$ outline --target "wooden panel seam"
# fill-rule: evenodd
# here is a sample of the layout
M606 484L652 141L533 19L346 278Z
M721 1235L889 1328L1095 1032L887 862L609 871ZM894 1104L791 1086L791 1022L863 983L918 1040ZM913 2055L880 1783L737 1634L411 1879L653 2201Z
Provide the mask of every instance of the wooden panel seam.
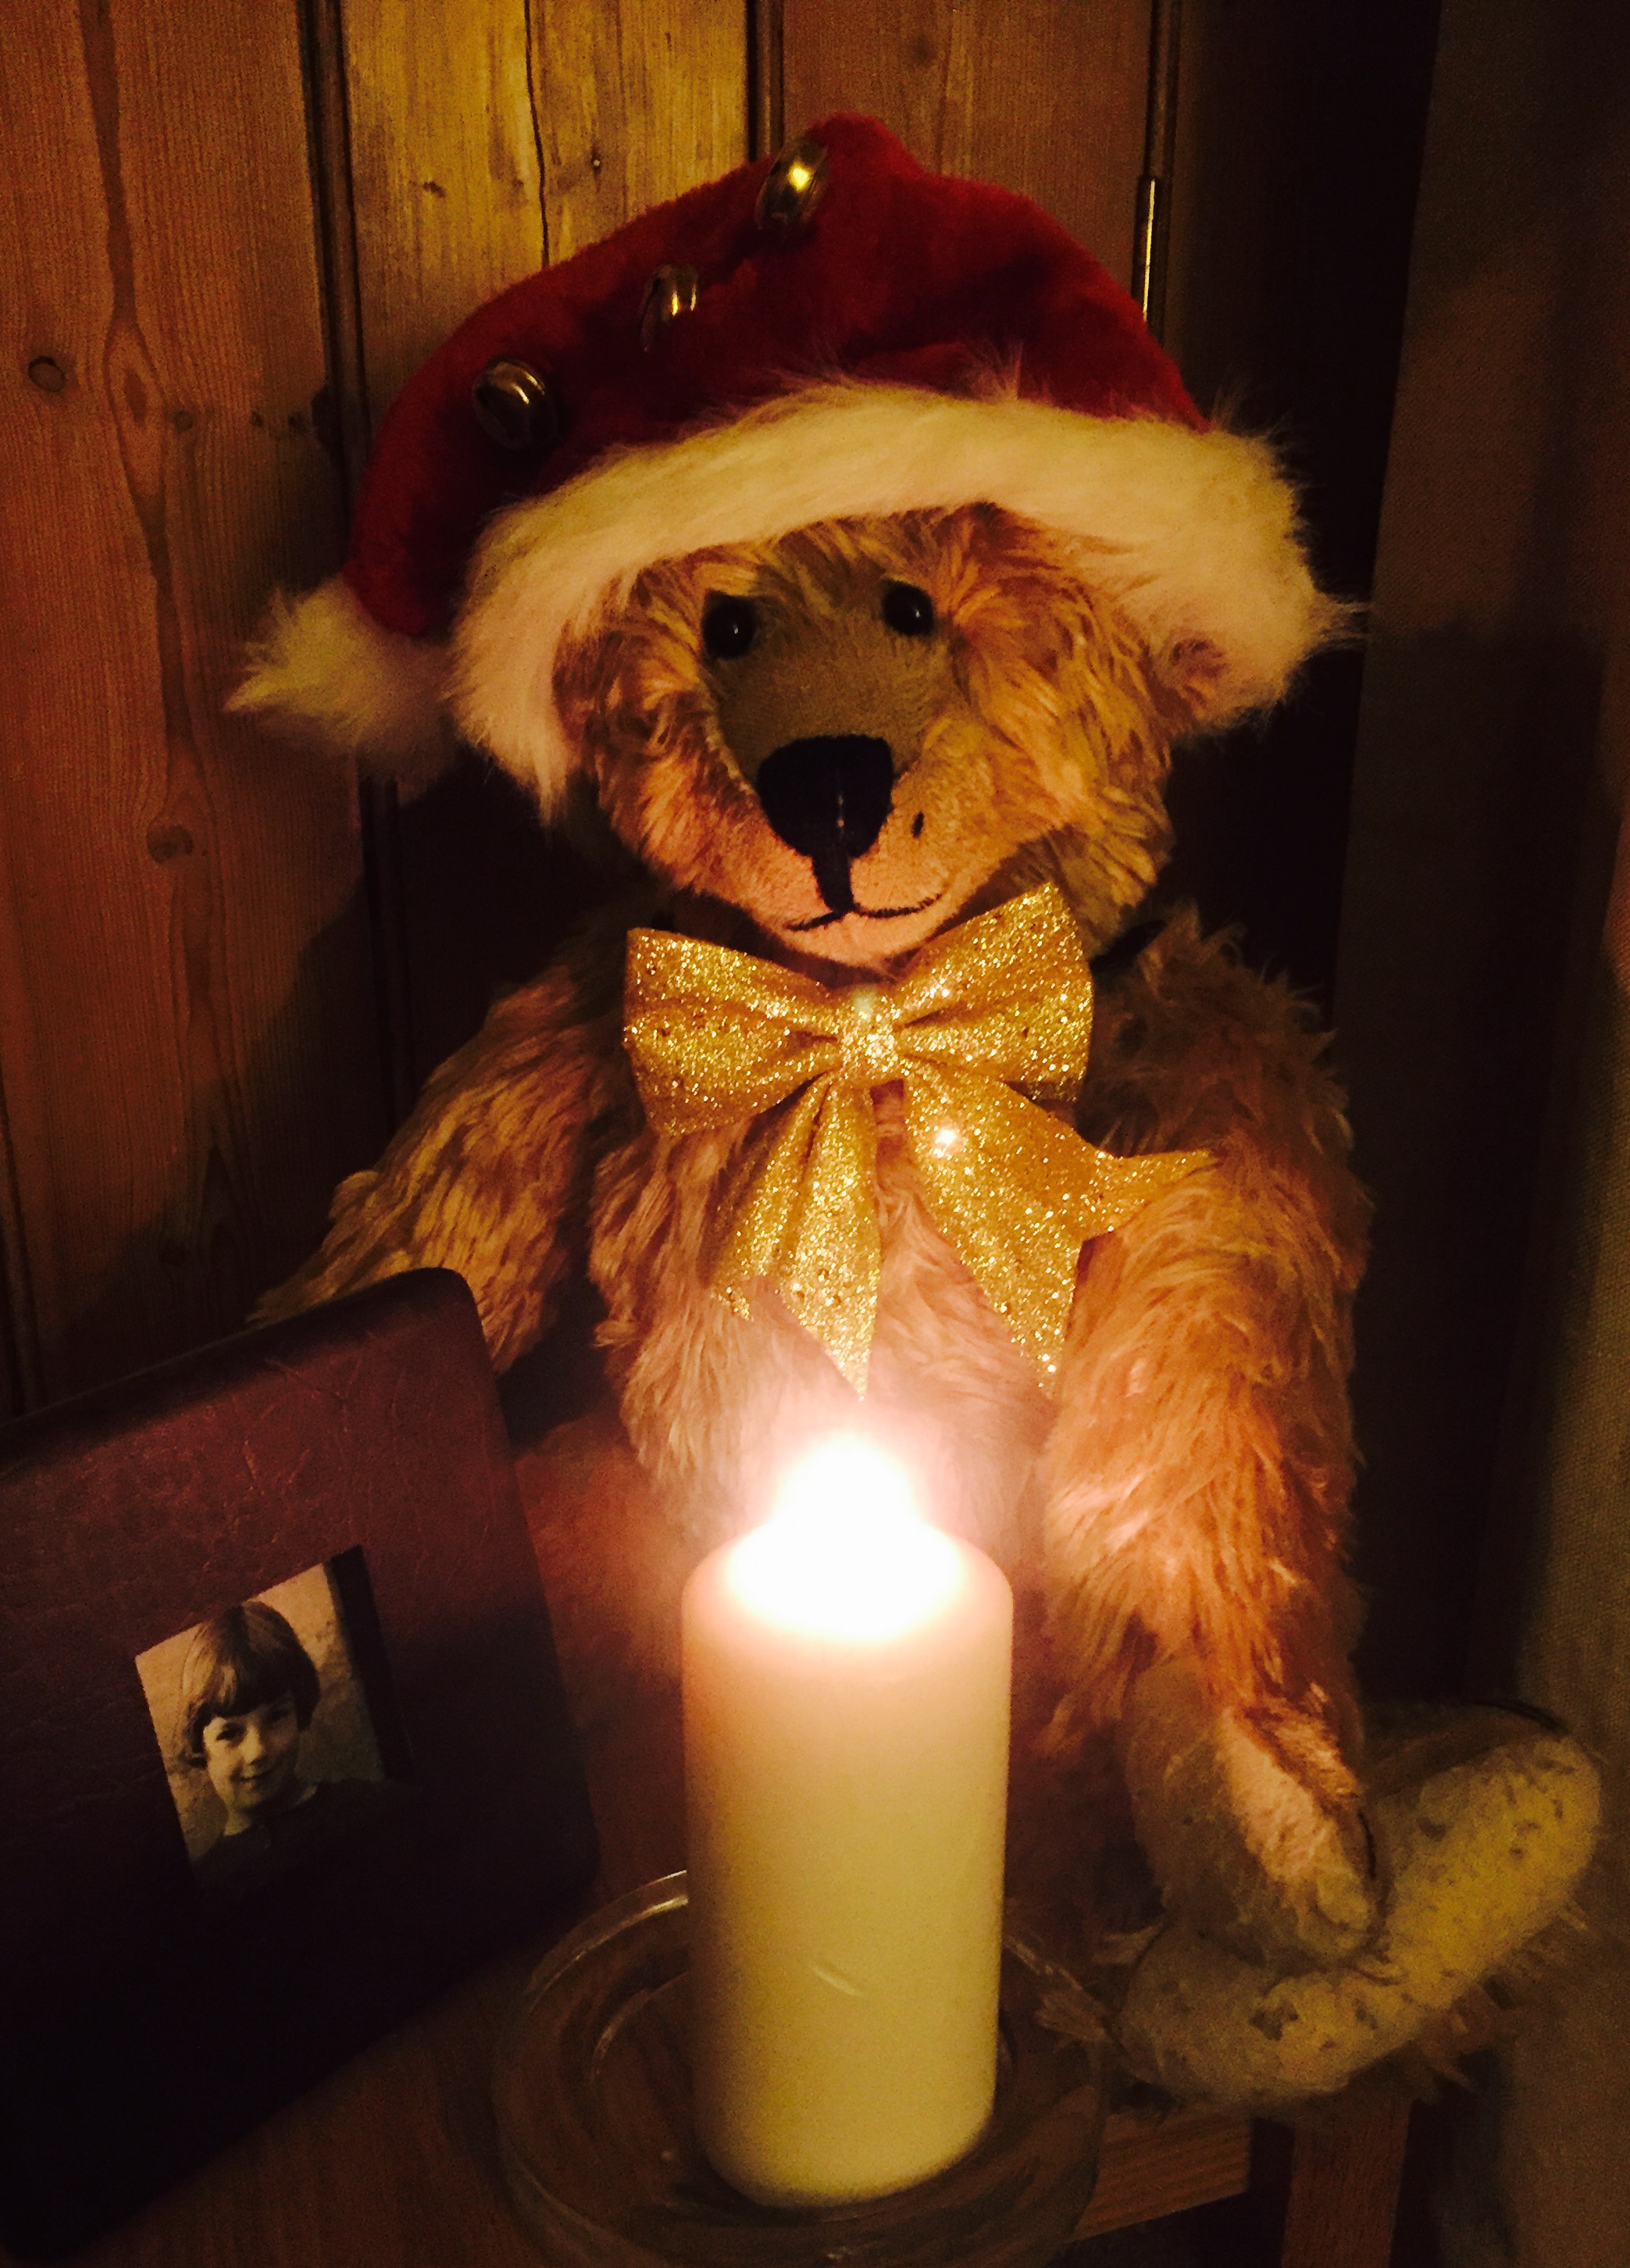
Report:
M1181 62L1182 0L1154 0L1150 29L1150 51L1143 175L1140 182L1132 291L1143 307L1152 335L1163 342L1165 291L1169 242L1175 140Z
M11 1412L18 1415L42 1405L45 1398L43 1363L3 1074L0 1071L0 1362Z
M550 264L551 254L548 207L548 181L536 68L536 49L533 17L534 0L521 0L525 41L525 80L538 182L538 217L542 235L541 268Z
M325 357L331 408L324 438L338 470L347 526L356 505L372 446L372 420L367 375L351 166L342 0L301 0L301 28ZM376 1024L390 1123L398 1126L411 1109L417 1085L407 951L397 797L394 783L358 778L355 783L368 920Z
M755 159L779 151L786 140L784 84L784 0L748 0L749 36L747 44L749 156Z

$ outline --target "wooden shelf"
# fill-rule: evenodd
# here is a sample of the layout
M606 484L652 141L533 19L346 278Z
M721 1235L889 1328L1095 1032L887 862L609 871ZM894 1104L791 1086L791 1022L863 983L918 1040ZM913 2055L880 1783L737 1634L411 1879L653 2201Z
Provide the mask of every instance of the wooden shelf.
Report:
M1249 2185L1251 2127L1248 2120L1202 2110L1184 2110L1161 2117L1124 2112L1110 2118L1104 2141L1097 2184L1091 2205L1076 2232L1079 2238L1096 2235L1243 2193Z

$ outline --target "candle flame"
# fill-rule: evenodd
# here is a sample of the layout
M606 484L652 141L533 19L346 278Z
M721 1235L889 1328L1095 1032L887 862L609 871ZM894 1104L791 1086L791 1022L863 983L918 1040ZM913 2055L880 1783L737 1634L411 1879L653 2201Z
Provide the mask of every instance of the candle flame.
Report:
M896 1461L864 1441L843 1436L822 1443L787 1473L771 1520L743 1539L732 1554L727 1579L739 1597L762 1616L793 1631L859 1641L889 1638L932 1618L956 1594L965 1578L961 1554L950 1540L920 1516L906 1473Z

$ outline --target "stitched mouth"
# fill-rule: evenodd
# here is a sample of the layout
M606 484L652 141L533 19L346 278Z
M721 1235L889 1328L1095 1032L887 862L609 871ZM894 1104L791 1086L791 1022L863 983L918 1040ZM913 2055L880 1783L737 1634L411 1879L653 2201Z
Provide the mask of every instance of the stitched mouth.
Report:
M819 916L787 924L788 930L798 934L822 929L851 917L869 921L896 920L919 914L932 907L944 893L937 892L918 903L902 907L873 909L854 906L841 911L828 911Z

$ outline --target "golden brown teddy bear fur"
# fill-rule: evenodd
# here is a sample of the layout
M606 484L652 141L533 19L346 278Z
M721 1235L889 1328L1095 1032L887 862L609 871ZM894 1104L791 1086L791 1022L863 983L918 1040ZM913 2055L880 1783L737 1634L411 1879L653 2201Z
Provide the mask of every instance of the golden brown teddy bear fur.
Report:
M467 1277L501 1367L534 1344L585 1261L606 1307L600 1341L639 1474L606 1465L539 1534L567 1647L619 1660L664 1644L682 1567L763 1508L774 1470L809 1432L857 1425L909 1456L939 1517L984 1543L1014 1574L1036 1639L1027 1660L1029 1712L1065 1775L1112 1733L1144 1848L1170 1904L1290 1966L1349 1955L1375 1919L1353 1778L1353 1603L1340 1555L1350 1471L1347 1307L1361 1264L1366 1208L1346 1166L1346 1131L1305 1011L1179 914L1101 995L1080 1126L1115 1152L1204 1147L1211 1161L1086 1251L1057 1391L1045 1393L926 1211L901 1133L897 1091L877 1092L882 1271L868 1392L860 1403L821 1348L771 1300L748 1322L705 1288L701 1268L714 1196L743 1131L666 1138L645 1123L619 1041L623 938L631 921L669 925L773 959L831 983L886 978L945 927L1047 879L1065 888L1090 954L1110 946L1153 887L1169 840L1162 794L1170 744L1202 710L1215 658L1199 646L1155 663L1092 581L1089 559L992 507L817 526L771 544L698 554L653 567L560 658L556 699L601 810L653 878L648 899L609 916L546 975L496 1006L480 1035L438 1072L379 1167L343 1185L322 1252L262 1308L275 1316L413 1265L447 1264ZM853 909L834 914L807 858L771 828L753 783L771 751L807 735L879 736L894 751L894 798L880 836L852 867ZM751 601L758 634L739 659L708 657L703 611L721 593ZM930 594L933 636L901 637L881 610L892 581Z

